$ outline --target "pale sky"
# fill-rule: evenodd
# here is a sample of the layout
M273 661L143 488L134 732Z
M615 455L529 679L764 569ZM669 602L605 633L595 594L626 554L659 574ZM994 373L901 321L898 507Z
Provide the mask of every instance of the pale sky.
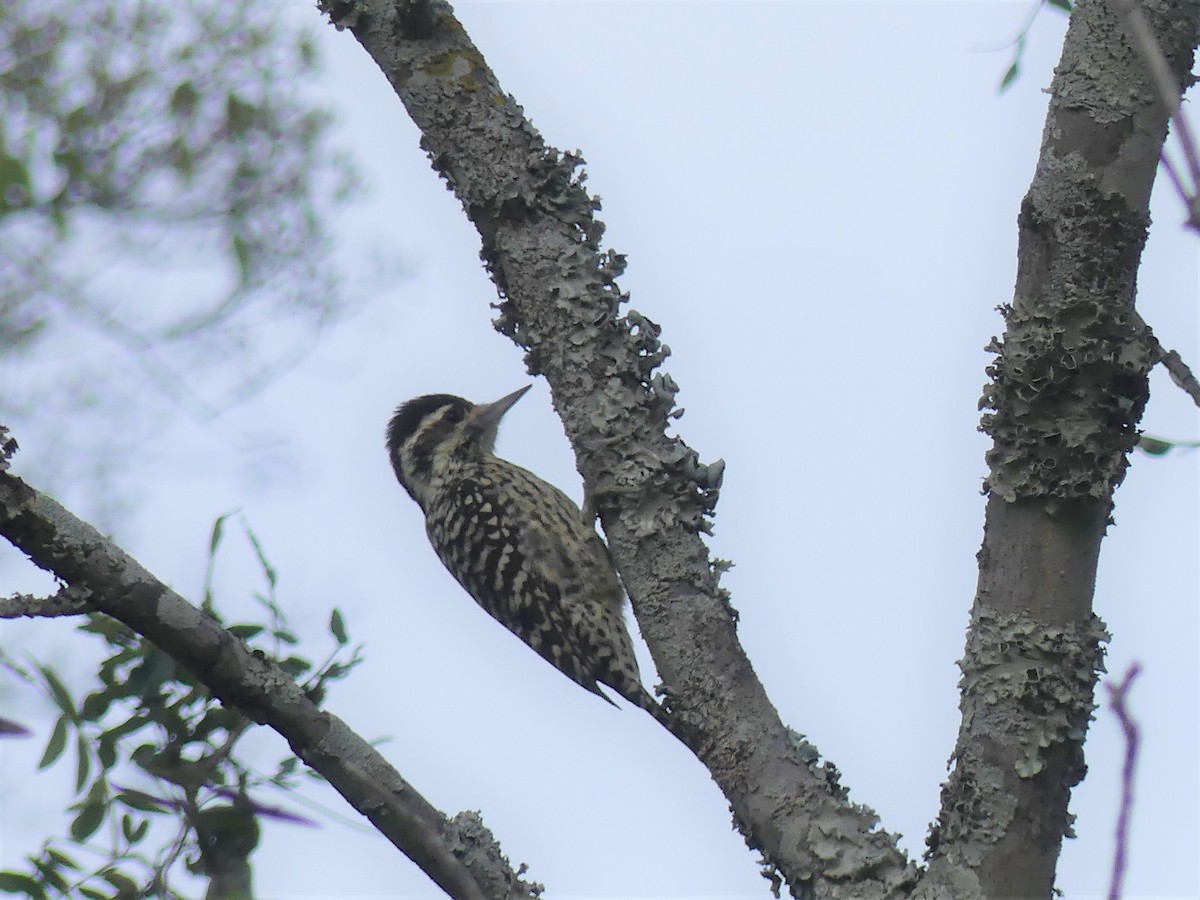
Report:
M737 564L727 576L745 649L784 719L840 768L853 800L870 806L919 858L958 725L956 685L982 530L985 438L976 431L988 340L1004 327L995 307L1012 299L1018 205L1031 180L1065 18L1044 12L1030 36L1019 82L996 93L1028 3L486 3L457 4L472 39L551 145L584 152L591 190L603 197L606 245L628 255L631 306L662 325L685 414L677 430L703 459L728 462L711 550ZM732 830L726 802L701 765L642 712L613 709L570 683L483 614L443 569L426 542L420 512L394 480L383 447L383 428L395 404L434 390L487 402L530 382L517 349L489 326L495 294L478 261L478 237L417 147L418 133L380 73L347 31L316 30L329 67L325 86L370 188L364 200L338 217L337 232L351 266L372 253L394 254L404 271L269 391L211 424L164 427L159 464L146 472L138 516L116 536L144 565L197 601L208 534L215 516L240 507L280 572L280 599L318 648L331 604L341 608L368 661L326 703L368 739L391 735L383 754L446 814L478 808L513 864L524 861L550 897L768 897L754 858ZM1109 671L1144 665L1131 702L1143 729L1127 899L1200 896L1198 458L1134 456L1102 553L1095 608L1110 627ZM431 882L379 836L327 821L320 830L270 824L253 864L261 897L436 897ZM1078 839L1066 842L1057 883L1069 900L1102 896L1107 886L1123 747L1112 715L1102 706L1086 746L1089 775L1072 796ZM1164 344L1198 366L1196 239L1181 231L1182 207L1160 178L1138 305ZM69 803L63 779L31 778L52 718L30 700L31 741L2 743L3 801L0 868L13 866L57 820L30 830L28 816ZM497 450L580 497L573 459L541 379L505 419ZM1144 430L1159 437L1193 439L1200 433L1196 409L1156 370ZM234 619L258 582L251 556L239 549L222 559L218 597ZM67 621L0 625L4 645L27 639L51 651L74 646ZM239 456L240 437L269 428L288 440L267 466ZM328 789L312 795L351 821L358 816ZM267 768L283 742L257 733ZM318 19L308 3L296 3L296 16ZM263 799L304 812L284 794Z

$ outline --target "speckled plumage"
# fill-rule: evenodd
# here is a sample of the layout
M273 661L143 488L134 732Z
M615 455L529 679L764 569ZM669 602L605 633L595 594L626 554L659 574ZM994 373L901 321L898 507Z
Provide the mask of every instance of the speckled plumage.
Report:
M398 407L386 432L389 455L398 479L424 512L428 537L443 564L483 609L576 683L609 701L598 685L604 684L672 729L671 716L644 690L623 614L625 596L606 547L593 528L585 524L579 507L562 491L523 468L495 456L492 452L500 417L524 393L524 389L491 404L475 405L449 394L426 395Z

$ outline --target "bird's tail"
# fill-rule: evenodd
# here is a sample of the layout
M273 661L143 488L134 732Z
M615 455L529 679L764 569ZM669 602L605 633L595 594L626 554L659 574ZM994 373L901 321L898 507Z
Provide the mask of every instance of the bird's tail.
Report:
M673 735L690 749L694 749L695 736L682 720L679 715L672 712L658 702L639 684L626 691L620 691L623 697L646 712Z

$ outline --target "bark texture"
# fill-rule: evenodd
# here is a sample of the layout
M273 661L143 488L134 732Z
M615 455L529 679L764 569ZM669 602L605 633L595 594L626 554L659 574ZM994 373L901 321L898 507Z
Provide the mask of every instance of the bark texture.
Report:
M850 803L835 778L783 725L737 640L735 615L701 536L716 502L723 463L705 465L681 439L667 436L678 386L657 368L669 353L656 324L634 310L620 311L625 298L616 281L625 266L622 256L599 248L604 228L594 215L600 204L588 194L577 170L584 160L547 146L515 100L506 93L445 2L364 1L323 5L337 26L348 27L385 74L422 133L422 145L481 235L483 259L501 295L497 328L525 349L529 372L546 376L585 484L590 506L597 511L673 709L694 732L693 748L730 802L738 829L798 897L882 898L902 895L917 873L869 808Z
M537 895L513 873L480 823L469 815L448 820L397 773L378 752L337 717L318 709L286 672L176 594L96 530L7 472L5 459L0 462L0 533L41 567L68 583L74 600L125 623L187 668L226 704L281 734L301 760L323 775L345 799L452 897L462 900L528 897Z
M1131 46L1119 16L1103 0L1085 0L1076 6L1054 80L1039 162L1019 216L1018 273L1013 303L1004 310L1006 332L991 347L997 354L983 398L983 429L993 438L986 489L989 495L978 583L960 681L962 722L939 818L930 840L930 864L920 896L1023 898L1050 897L1062 838L1071 833L1070 790L1084 775L1083 747L1107 633L1091 609L1100 545L1148 396L1148 371L1160 355L1134 308L1137 270L1149 220L1148 203L1170 114L1161 102L1142 60ZM1200 2L1152 2L1144 5L1179 86L1187 83L1200 19Z
M1069 790L1083 775L1082 751L1105 634L1091 607L1098 550L1147 396L1147 370L1157 356L1133 307L1135 276L1148 220L1147 203L1168 120L1117 19L1100 0L1084 0L1074 12L1052 96L1038 169L1021 209L1018 284L984 397L984 429L992 436L986 532L961 681L962 724L925 872L908 861L868 808L850 802L832 767L780 720L737 641L735 614L702 538L717 500L722 464L706 464L681 439L667 436L678 386L658 368L669 352L655 323L623 305L621 255L600 249L599 203L584 189L580 158L546 146L442 0L327 0L321 6L371 54L422 132L422 145L480 233L483 258L501 294L497 327L525 350L529 370L546 376L586 485L589 506L598 512L674 711L693 731L692 747L729 800L738 829L796 898L1049 898L1062 836L1070 830ZM290 679L169 590L96 532L4 470L10 443L0 427L0 533L71 586L69 598L8 598L0 608L18 614L83 601L135 628L190 669L222 699L285 735L299 757L319 771L453 897L505 897L524 890L475 816L446 820L340 721L314 707ZM1191 65L1200 1L1148 3L1147 11L1180 82Z

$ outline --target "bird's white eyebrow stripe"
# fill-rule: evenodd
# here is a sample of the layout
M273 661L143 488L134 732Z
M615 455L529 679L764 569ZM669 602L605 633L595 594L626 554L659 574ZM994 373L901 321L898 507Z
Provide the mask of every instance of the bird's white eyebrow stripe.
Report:
M447 403L439 407L420 421L417 427L403 445L404 454L410 453L425 435L442 424L446 417L452 409L452 405Z

